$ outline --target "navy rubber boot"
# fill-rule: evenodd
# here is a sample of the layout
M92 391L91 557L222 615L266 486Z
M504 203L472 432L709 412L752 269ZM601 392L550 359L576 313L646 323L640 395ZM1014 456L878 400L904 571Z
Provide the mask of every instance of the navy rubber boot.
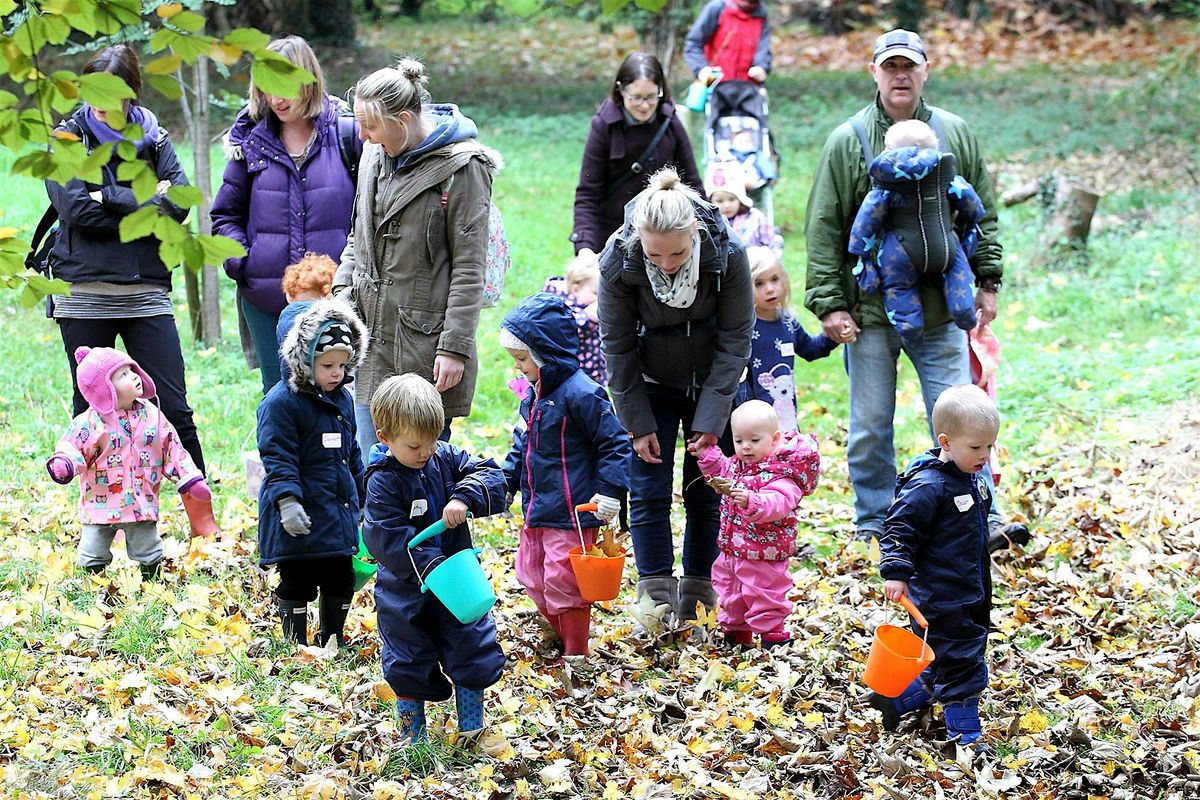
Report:
M483 728L483 691L470 689L460 686L455 686L455 696L459 733L466 734L476 732Z
M426 734L425 701L411 698L398 698L397 705L401 734L411 743L425 740Z
M932 704L932 696L919 676L897 698L889 698L873 691L868 697L868 703L873 707L881 712L883 718L882 723L884 731L894 731L898 727L901 717L908 713L924 710Z
M960 744L969 745L979 742L982 738L982 729L978 711L978 697L969 700L944 704L943 708L948 737L958 736Z

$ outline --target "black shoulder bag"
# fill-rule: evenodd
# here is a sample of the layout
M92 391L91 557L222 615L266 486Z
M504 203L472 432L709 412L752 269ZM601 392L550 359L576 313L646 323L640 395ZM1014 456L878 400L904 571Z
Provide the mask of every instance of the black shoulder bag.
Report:
M672 116L667 116L659 127L646 149L641 153L637 160L632 163L629 168L608 190L610 194L614 194L632 179L642 174L644 168L641 164L651 157L665 134L672 120Z

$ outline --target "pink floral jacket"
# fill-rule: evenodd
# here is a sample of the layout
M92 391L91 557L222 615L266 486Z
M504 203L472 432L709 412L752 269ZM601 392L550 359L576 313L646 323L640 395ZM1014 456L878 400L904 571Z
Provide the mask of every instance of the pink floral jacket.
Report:
M180 442L176 431L155 405L138 399L129 411L118 410L108 419L91 409L77 416L57 444L55 454L70 459L81 482L81 509L83 523L101 525L157 520L159 515L158 491L163 476L183 485L203 476Z
M775 452L757 464L747 465L735 457L725 457L718 446L710 446L699 457L699 466L705 477L721 476L732 479L737 487L747 489L750 494L747 508L742 508L729 497L722 497L721 520L717 543L722 552L736 558L765 561L785 561L794 553L798 524L795 513L801 499L815 491L820 470L820 460L817 441L814 435L785 430Z

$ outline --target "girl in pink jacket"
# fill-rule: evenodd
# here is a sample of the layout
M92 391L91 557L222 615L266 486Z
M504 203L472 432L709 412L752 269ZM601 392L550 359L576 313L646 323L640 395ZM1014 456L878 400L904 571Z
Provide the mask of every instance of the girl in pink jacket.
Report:
M712 584L720 599L718 621L730 645L752 646L755 634L760 634L764 649L791 641L785 622L793 607L788 597L793 584L786 567L795 550L798 521L795 513L801 499L815 490L820 467L816 437L792 431L781 432L778 417L772 406L757 399L740 404L730 418L736 456L726 458L715 444L696 454L701 472L723 495L717 544L720 552L712 569Z
M202 501L210 501L212 496L202 474L183 447L173 426L149 400L156 394L153 380L127 355L115 349L79 347L75 353L79 389L90 408L75 418L45 465L54 482L67 485L77 474L81 481L82 534L79 549L79 566L96 573L112 561L111 544L118 530L124 531L128 556L139 563L144 579L156 578L163 555L161 538L157 530L159 484L164 476L179 484L179 491Z

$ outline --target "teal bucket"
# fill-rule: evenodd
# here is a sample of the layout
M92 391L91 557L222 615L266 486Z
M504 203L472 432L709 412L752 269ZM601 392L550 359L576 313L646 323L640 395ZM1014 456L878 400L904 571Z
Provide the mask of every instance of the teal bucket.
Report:
M359 535L359 548L357 553L352 559L352 565L354 576L354 591L359 592L377 572L377 567L375 561L366 547L360 530Z
M421 582L422 592L429 591L463 624L471 624L482 618L497 603L497 597L478 560L479 549L465 549L452 555L428 573ZM445 525L439 520L412 539L408 545L410 549L445 530Z

